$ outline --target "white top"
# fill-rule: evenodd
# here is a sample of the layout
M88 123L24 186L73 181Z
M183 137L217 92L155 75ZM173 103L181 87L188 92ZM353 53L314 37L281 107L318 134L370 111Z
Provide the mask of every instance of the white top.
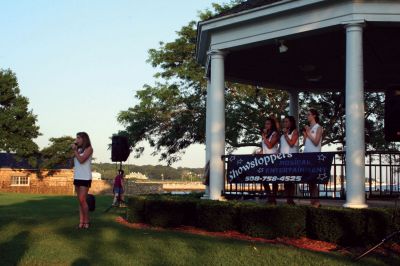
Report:
M280 139L280 153L297 153L298 151L298 138L295 144L291 147L287 141L284 134L283 133ZM294 129L291 134L288 134L288 138L291 140L293 135Z
M304 152L321 152L321 148L322 136L317 146L315 146L313 142L308 138L307 137L305 143L304 148ZM310 131L312 137L315 138L317 131L320 126L317 122L311 129L311 133Z
M262 150L263 154L274 154L278 153L278 141L270 150L268 147L264 142L263 140L262 142ZM270 136L268 140L271 141L272 137L277 133L275 132L273 132Z
M83 163L82 164L78 161L76 157L74 157L74 179L81 180L92 180L92 176L91 165L92 155L90 155L88 159ZM79 154L82 156L83 154L83 152Z

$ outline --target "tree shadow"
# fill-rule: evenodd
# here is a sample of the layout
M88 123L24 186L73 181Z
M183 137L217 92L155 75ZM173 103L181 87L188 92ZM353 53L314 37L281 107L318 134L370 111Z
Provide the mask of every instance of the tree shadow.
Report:
M84 258L79 258L77 259L71 263L71 266L86 266L91 265L88 259Z
M2 265L17 265L26 252L29 248L27 241L27 240L29 236L29 232L27 231L22 231L16 235L10 240L6 242L0 244L0 260Z
M2 265L7 264L15 265L19 262L31 245L36 243L28 240L34 238L33 234L43 233L42 229L50 231L46 232L62 238L72 246L78 245L80 254L74 254L74 257L70 258L72 265L87 265L99 263L106 265L135 263L141 265L158 265L186 264L193 262L198 265L210 263L209 255L216 254L218 245L224 246L228 251L222 256L234 265L239 263L240 258L235 258L235 254L239 254L242 249L251 248L256 245L262 250L259 256L267 256L269 249L280 249L280 246L255 243L244 241L205 236L194 236L190 234L168 230L162 231L134 229L128 228L116 222L115 218L120 213L103 213L110 201L110 196L98 196L96 200L96 211L91 213L92 225L89 230L75 229L78 216L76 197L66 196L40 196L22 195L17 203L6 205L1 203L3 194L0 194L0 232L10 229L6 226L17 228L24 228L22 232L17 231L10 239L0 244L0 260ZM298 250L293 256L310 256L316 258L328 258L345 265L352 263L350 257L337 253L323 253L304 250ZM397 264L391 259L376 259L366 258L357 265L368 265ZM171 255L171 249L180 250L185 250L185 254L177 254ZM213 255L214 263L221 263L221 259ZM171 247L171 243L178 243L176 247ZM243 263L250 259L246 256L246 260L241 259ZM36 226L41 226L39 233Z

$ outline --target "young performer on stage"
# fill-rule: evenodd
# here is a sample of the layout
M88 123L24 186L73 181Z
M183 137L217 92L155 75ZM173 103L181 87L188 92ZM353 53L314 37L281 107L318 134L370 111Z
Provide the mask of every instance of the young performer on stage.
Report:
M292 116L286 116L283 121L282 134L280 138L280 153L298 153L298 143L299 135L297 129L295 118ZM291 205L295 205L293 198L295 187L295 183L285 183L284 188L285 186L285 191L287 195L287 203Z
M265 122L264 128L262 131L262 153L265 154L274 154L278 153L279 141L279 134L276 127L276 123L274 119L272 118L268 118ZM275 204L276 204L276 196L278 189L278 184L273 182L272 187L273 187L272 192L268 183L264 183L264 187L267 193L268 197L268 203Z
M319 124L319 116L318 112L314 109L310 109L307 114L307 119L309 123L309 126L306 126L303 131L304 143L304 152L321 152L321 148L323 129ZM319 189L317 184L313 182L308 184L311 198L311 204L316 207L320 207L320 203L318 198L319 196Z

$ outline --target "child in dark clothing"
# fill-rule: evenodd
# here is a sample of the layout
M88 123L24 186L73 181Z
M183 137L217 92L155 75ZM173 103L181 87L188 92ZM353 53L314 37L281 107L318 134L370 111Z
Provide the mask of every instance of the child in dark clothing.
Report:
M116 206L117 206L119 202L124 202L124 191L123 186L124 172L123 170L119 170L117 175L114 180L113 189L114 196L113 205Z

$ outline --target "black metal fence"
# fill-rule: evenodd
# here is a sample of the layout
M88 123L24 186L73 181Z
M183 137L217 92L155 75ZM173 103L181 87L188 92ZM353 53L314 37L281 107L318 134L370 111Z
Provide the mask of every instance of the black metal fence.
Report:
M367 151L365 161L365 192L367 198L391 198L400 196L400 152L391 152ZM331 170L331 179L325 184L319 185L319 198L342 199L346 199L346 179L345 152L335 152ZM224 195L228 198L240 198L265 197L265 191L261 182L243 183L229 183L225 176L225 186ZM301 183L296 185L295 197L300 198L306 198L310 197L308 185ZM284 193L283 184L279 184L278 197L285 197Z

